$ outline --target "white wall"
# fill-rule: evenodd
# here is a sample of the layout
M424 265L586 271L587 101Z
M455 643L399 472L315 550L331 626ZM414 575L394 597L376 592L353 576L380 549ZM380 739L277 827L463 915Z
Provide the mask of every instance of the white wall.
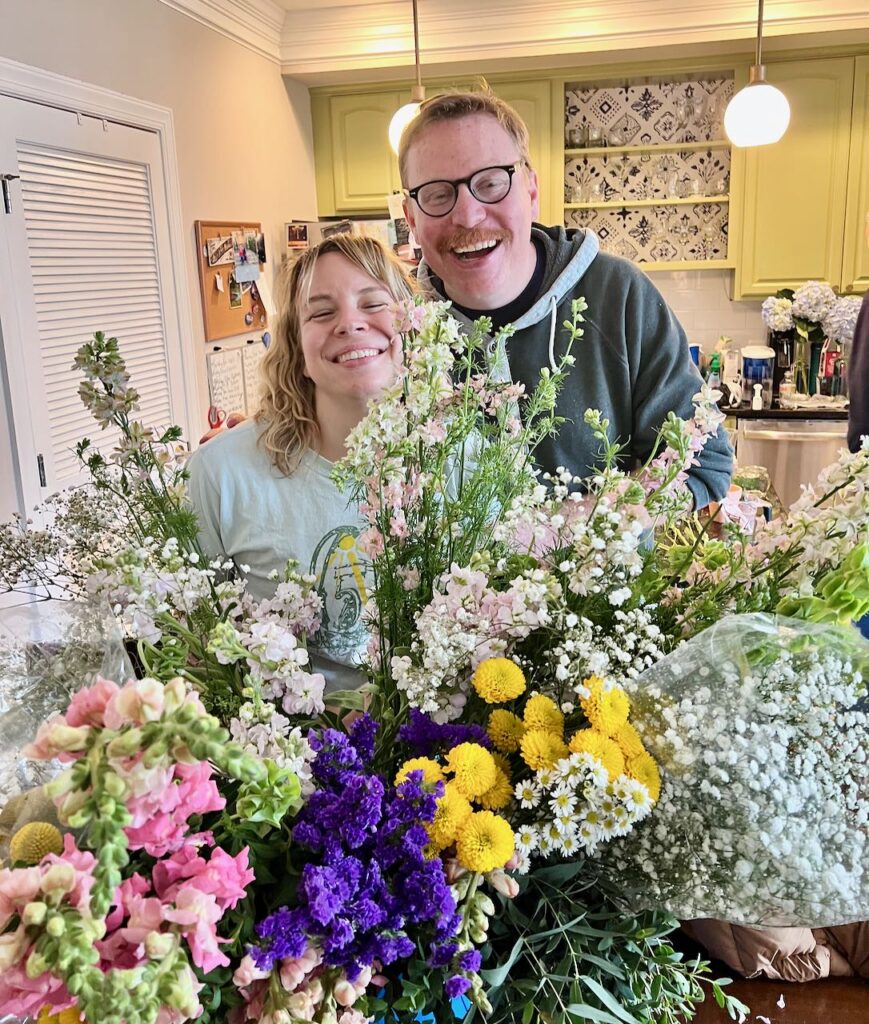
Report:
M720 335L729 335L739 347L751 344L765 344L767 332L760 315L762 300L732 301L729 296L732 271L716 269L712 270L679 270L650 272L649 276L660 291L686 331L689 342L699 343L706 354L712 352Z
M198 423L206 430L207 390L204 335L195 252L194 221L200 219L262 222L272 271L279 264L283 223L290 219L316 220L316 198L308 88L282 79L279 66L156 0L0 0L0 56L173 109L187 260L187 283L190 300L190 345L194 353L199 397ZM4 420L0 417L0 493L7 491L5 446L8 442ZM0 516L6 513L0 497Z

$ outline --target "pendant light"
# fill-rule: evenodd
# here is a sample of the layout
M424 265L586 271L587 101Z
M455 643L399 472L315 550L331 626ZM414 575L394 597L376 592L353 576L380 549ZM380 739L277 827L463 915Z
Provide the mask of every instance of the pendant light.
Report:
M742 89L730 100L724 115L724 127L727 136L736 147L750 147L771 144L779 141L786 131L790 118L790 107L787 99L781 91L765 80L765 68L762 62L762 40L763 0L758 1L756 60L749 73L749 84Z
M425 90L422 84L420 66L417 0L412 0L416 78L416 83L411 90L411 102L400 107L392 117L388 130L389 141L392 149L397 155L400 141L403 130L416 114L425 98Z

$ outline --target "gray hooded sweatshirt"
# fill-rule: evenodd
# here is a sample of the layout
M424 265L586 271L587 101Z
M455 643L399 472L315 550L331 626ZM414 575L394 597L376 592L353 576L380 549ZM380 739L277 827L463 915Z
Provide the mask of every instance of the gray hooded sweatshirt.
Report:
M626 468L644 462L652 451L658 429L670 410L686 420L694 415L692 398L699 390L703 380L690 358L686 334L650 279L629 261L599 252L598 239L594 232L534 225L531 233L545 248L546 265L540 294L530 309L515 322L516 333L506 342L511 378L533 392L543 366L556 366L569 340L562 324L571 318L571 300L583 296L587 303L583 337L574 344L572 353L576 361L559 396L556 413L566 419L557 435L545 439L536 452L536 463L547 473L563 466L577 476L589 476L598 464L598 443L582 418L588 408L598 409L609 422L609 440L628 445ZM689 468L688 484L698 509L723 497L729 488L734 455L722 427L699 454L699 464ZM423 261L417 275L422 286L444 299L443 286ZM452 314L465 324L470 322L458 309Z

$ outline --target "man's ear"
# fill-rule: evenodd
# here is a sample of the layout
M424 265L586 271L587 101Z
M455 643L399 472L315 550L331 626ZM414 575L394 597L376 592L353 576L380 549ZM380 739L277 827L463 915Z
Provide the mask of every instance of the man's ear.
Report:
M532 220L537 221L539 218L539 184L537 175L535 170L528 165L523 169L526 176L529 195L531 200L532 214Z
M403 200L403 209L405 217L412 232L415 227L415 213L413 200L406 195Z

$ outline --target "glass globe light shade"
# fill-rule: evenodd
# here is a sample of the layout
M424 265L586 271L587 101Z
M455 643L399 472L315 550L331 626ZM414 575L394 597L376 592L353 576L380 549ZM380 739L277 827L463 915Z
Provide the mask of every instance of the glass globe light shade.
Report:
M412 102L404 105L397 110L393 116L389 125L388 132L389 143L393 151L397 154L398 152L400 139L404 129L415 116L418 111L420 106L420 102Z
M747 85L730 100L724 115L724 127L727 136L736 147L749 147L771 144L779 141L786 131L790 118L790 106L784 94L774 86L763 80L758 80Z

